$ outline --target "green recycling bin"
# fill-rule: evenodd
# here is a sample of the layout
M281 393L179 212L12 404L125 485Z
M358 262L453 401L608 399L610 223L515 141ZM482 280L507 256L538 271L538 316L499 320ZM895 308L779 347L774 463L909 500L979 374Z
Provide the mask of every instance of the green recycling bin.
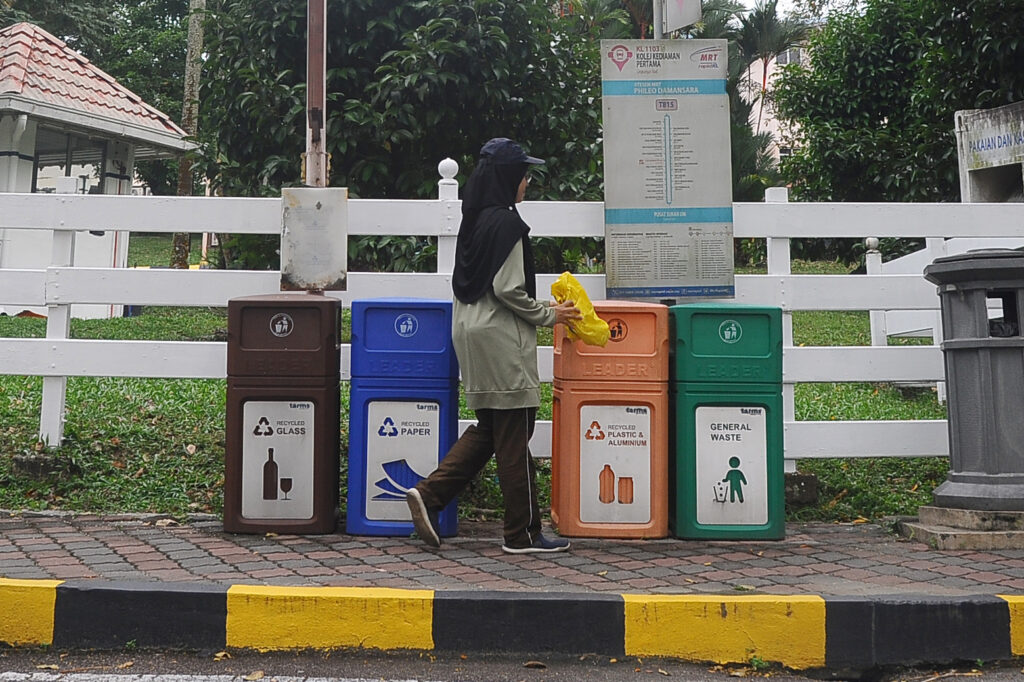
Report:
M670 413L673 420L670 447L669 527L674 536L686 539L783 539L785 531L784 468L782 394L782 336L780 308L739 305L691 304L670 307Z

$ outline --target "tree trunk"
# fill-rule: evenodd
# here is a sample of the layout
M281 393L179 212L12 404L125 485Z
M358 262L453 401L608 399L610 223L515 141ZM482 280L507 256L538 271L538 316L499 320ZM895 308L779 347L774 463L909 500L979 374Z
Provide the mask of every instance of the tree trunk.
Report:
M207 0L190 0L190 12L189 16L187 58L185 72L183 105L181 126L189 136L194 137L197 131L198 99L203 41L202 22ZM185 269L189 267L190 251L190 232L180 232L173 235L171 267ZM192 162L186 155L180 159L177 192L177 196L191 196L193 192Z

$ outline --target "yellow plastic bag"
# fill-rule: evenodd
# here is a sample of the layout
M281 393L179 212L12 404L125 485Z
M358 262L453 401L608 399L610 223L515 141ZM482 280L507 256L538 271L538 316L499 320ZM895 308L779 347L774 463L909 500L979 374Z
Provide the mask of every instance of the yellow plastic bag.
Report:
M610 336L608 323L598 317L586 291L578 280L570 272L563 272L561 276L551 285L551 293L557 302L561 303L567 300L573 301L583 318L568 325L568 335L570 339L581 339L586 345L605 346Z

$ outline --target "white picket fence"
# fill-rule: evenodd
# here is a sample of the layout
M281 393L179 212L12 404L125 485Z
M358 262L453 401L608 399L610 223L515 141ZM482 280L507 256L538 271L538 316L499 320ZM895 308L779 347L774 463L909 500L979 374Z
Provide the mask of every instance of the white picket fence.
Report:
M78 302L154 306L224 306L231 297L279 292L279 272L246 271L82 268L69 263L74 233L86 230L120 230L128 232L196 232L280 234L282 216L280 199L142 197L83 195L0 194L0 229L54 230L52 265L44 269L0 269L0 304L48 307L47 338L29 339L0 338L0 374L44 376L40 434L49 443L59 443L62 431L66 377L83 376L223 379L226 374L226 343L68 339L69 306ZM734 236L768 238L768 274L736 276L736 303L778 306L784 311L784 413L787 469L799 458L947 455L946 421L795 421L793 385L804 382L933 382L943 380L942 352L935 346L794 347L790 314L804 310L938 310L936 289L918 274L792 275L790 267L790 239L810 237L1014 237L1024 232L1024 204L858 204L786 203L784 190L769 192L769 202L734 204ZM439 243L438 272L418 274L349 273L349 291L334 293L347 305L354 299L388 296L450 298L450 278L460 214L453 174L442 165L447 177L440 182L438 200L350 200L349 232L360 235L418 235L436 237ZM537 237L591 237L603 235L603 204L596 202L525 202L520 211ZM550 455L550 423L539 424L532 446L537 457ZM604 298L604 275L579 276L594 300ZM552 349L541 348L541 378L551 380ZM557 273L538 275L538 291L546 292ZM343 380L348 378L349 348L342 349Z

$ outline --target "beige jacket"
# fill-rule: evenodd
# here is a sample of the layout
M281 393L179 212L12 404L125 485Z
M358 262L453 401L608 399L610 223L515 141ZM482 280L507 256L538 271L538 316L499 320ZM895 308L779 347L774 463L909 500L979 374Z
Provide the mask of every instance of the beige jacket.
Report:
M453 310L453 342L460 367L467 405L472 409L512 409L540 406L539 376L537 362L536 327L555 325L555 312L545 303L532 298L526 293L522 243L518 241L494 278L491 290L475 302L468 305L455 298Z

